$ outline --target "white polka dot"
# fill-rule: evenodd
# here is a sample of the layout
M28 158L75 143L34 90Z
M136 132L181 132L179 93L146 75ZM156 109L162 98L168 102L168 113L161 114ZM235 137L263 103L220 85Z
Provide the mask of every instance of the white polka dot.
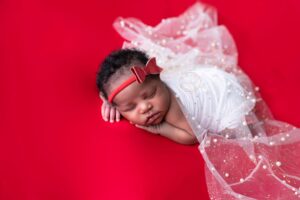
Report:
M281 166L281 162L280 161L276 161L275 165L276 163L276 166L280 167L278 166Z
M264 168L262 169L267 169L267 166L265 165L261 166Z

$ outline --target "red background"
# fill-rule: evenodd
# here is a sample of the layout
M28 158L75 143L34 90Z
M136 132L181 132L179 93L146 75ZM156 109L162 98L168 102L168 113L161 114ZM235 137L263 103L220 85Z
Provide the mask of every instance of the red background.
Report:
M99 0L65 1L59 0L27 1L1 0L0 5L0 110L0 200L15 199L143 199L159 200L172 199L208 199L203 172L203 161L196 146L185 146L177 144L162 137L153 135L137 129L124 120L117 124L104 123L100 115L100 102L95 84L95 77L98 64L110 51L121 46L122 40L112 28L112 22L117 16L136 17L151 25L156 25L163 18L175 16L181 13L189 6L193 4L194 0L177 1L163 0L144 1L136 0L113 0L105 2ZM300 82L299 58L300 34L300 0L267 0L263 1L217 0L207 0L206 2L216 7L219 13L219 23L227 26L235 39L239 52L239 63L252 79L261 89L261 93L273 112L276 118L300 126L299 86Z

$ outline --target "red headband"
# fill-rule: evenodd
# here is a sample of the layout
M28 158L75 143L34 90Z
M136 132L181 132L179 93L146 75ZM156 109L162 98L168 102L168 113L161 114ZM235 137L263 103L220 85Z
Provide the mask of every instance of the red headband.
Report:
M147 63L145 67L134 66L130 68L133 74L133 76L131 76L113 91L108 98L108 101L111 103L114 97L121 91L135 81L136 81L141 84L142 83L143 83L146 78L147 75L152 74L159 74L162 70L163 69L156 65L156 59L154 58L150 58Z

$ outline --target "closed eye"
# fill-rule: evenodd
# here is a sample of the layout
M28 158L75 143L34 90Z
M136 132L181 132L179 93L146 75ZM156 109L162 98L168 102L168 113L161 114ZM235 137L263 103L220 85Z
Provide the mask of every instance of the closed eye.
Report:
M154 96L156 93L156 87L150 94L150 95L145 98L150 98L154 97Z
M135 104L132 105L124 109L123 112L127 112L133 110L135 108Z

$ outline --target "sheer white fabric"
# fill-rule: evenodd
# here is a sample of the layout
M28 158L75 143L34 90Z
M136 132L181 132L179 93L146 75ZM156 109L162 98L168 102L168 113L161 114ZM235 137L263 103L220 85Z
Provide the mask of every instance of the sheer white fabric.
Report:
M126 41L122 48L138 48L145 51L149 55L157 58L157 64L164 68L160 76L176 96L179 103L187 119L199 141L199 149L206 163L206 177L209 194L211 199L289 199L300 199L300 130L286 123L274 120L271 113L259 94L258 90L245 73L237 66L237 52L235 44L226 27L217 25L217 14L214 8L197 2L180 16L166 19L154 27L149 26L134 18L117 18L113 25Z

